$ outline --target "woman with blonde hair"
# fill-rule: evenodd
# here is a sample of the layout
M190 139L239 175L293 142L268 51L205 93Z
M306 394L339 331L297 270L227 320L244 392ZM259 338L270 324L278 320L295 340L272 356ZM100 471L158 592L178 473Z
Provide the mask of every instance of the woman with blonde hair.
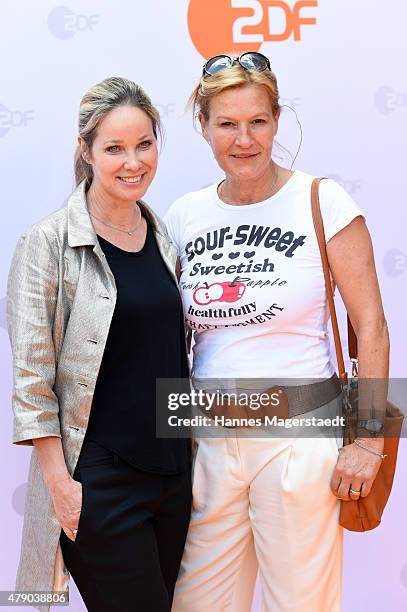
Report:
M194 334L193 373L195 385L204 388L216 380L217 388L228 391L266 390L272 381L284 381L289 415L328 417L341 413L340 389L331 356L327 331L328 314L323 270L311 212L311 175L276 164L271 155L280 117L279 90L267 56L248 51L237 57L221 55L208 59L191 99L205 138L225 177L210 186L179 198L170 208L164 220L180 257L180 283L188 326ZM357 441L343 448L338 434L307 433L299 427L289 430L289 437L273 432L248 431L248 427L213 427L195 441L193 476L193 508L188 536L174 597L173 612L250 612L256 574L259 567L263 612L339 612L341 608L342 530L338 522L340 501L368 495L383 456L382 422L361 417ZM388 334L375 269L371 240L361 211L349 196L334 180L323 180L319 192L331 271L351 318L358 339L360 377L387 378L389 346Z
M142 87L126 79L113 76L90 88L80 104L78 146L75 158L76 187L66 206L33 225L19 240L11 266L8 289L8 321L14 361L14 443L34 446L31 461L17 589L25 591L65 591L68 573L72 575L88 610L99 612L107 610L169 612L189 522L191 494L189 440L161 439L156 436L155 379L188 377L182 306L175 275L176 253L159 218L142 200L155 175L158 161L157 140L160 133L160 116ZM39 610L48 610L52 599L41 597L33 601Z

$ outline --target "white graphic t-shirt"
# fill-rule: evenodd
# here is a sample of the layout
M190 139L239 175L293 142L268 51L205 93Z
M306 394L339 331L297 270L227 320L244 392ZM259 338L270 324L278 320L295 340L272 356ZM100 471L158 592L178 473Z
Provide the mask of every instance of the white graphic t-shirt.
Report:
M165 218L169 234L177 248L181 263L180 281L187 324L194 331L193 366L194 376L198 378L274 378L327 378L335 372L330 357L327 323L329 315L321 260L312 219L310 193L313 176L297 170L276 194L262 202L246 205L228 205L218 197L216 184L181 197L170 207ZM346 191L332 180L328 179L320 183L320 201L327 241L362 213Z

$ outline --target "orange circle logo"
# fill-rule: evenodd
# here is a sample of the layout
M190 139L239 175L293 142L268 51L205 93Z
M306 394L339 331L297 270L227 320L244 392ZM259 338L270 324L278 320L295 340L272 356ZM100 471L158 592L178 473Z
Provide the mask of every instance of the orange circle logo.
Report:
M241 3L236 3L231 0L190 0L188 12L188 25L191 38L198 52L206 59L218 54L231 52L237 54L247 51L258 51L262 43L262 34L261 27L257 27L258 40L251 43L246 41L238 42L236 34L241 25L239 21L253 21L253 10L249 8L236 8L232 5ZM254 33L254 28L250 28L250 35ZM247 5L251 3L243 2Z
M198 52L206 59L215 55L229 52L237 55L245 51L258 51L264 41L284 41L291 37L296 42L301 40L302 25L316 25L316 18L303 15L304 10L318 6L318 0L298 0L292 4L285 0L190 0L188 11L188 28L193 43Z

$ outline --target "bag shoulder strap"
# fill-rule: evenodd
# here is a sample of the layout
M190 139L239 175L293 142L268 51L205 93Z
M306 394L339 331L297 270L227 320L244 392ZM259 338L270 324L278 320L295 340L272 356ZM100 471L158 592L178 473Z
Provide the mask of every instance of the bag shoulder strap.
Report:
M321 257L326 289L327 299L330 311L334 340L339 372L339 377L342 381L347 379L347 374L345 369L341 342L331 281L330 274L329 265L326 248L326 242L323 221L320 207L319 192L319 185L323 178L315 178L312 183L311 190L311 197L312 215ZM349 355L351 359L357 359L357 338L348 315L347 319Z

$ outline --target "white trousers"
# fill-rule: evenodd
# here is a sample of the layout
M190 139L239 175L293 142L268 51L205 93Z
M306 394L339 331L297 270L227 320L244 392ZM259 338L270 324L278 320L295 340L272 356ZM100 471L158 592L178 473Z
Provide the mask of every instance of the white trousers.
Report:
M330 490L329 484L338 456L338 446L335 438L256 438L240 437L239 430L230 429L225 437L203 438L196 441L193 471L193 506L190 526L174 598L172 612L250 612L257 571L259 569L262 591L262 612L339 612L341 607L343 531L338 522L339 501Z

